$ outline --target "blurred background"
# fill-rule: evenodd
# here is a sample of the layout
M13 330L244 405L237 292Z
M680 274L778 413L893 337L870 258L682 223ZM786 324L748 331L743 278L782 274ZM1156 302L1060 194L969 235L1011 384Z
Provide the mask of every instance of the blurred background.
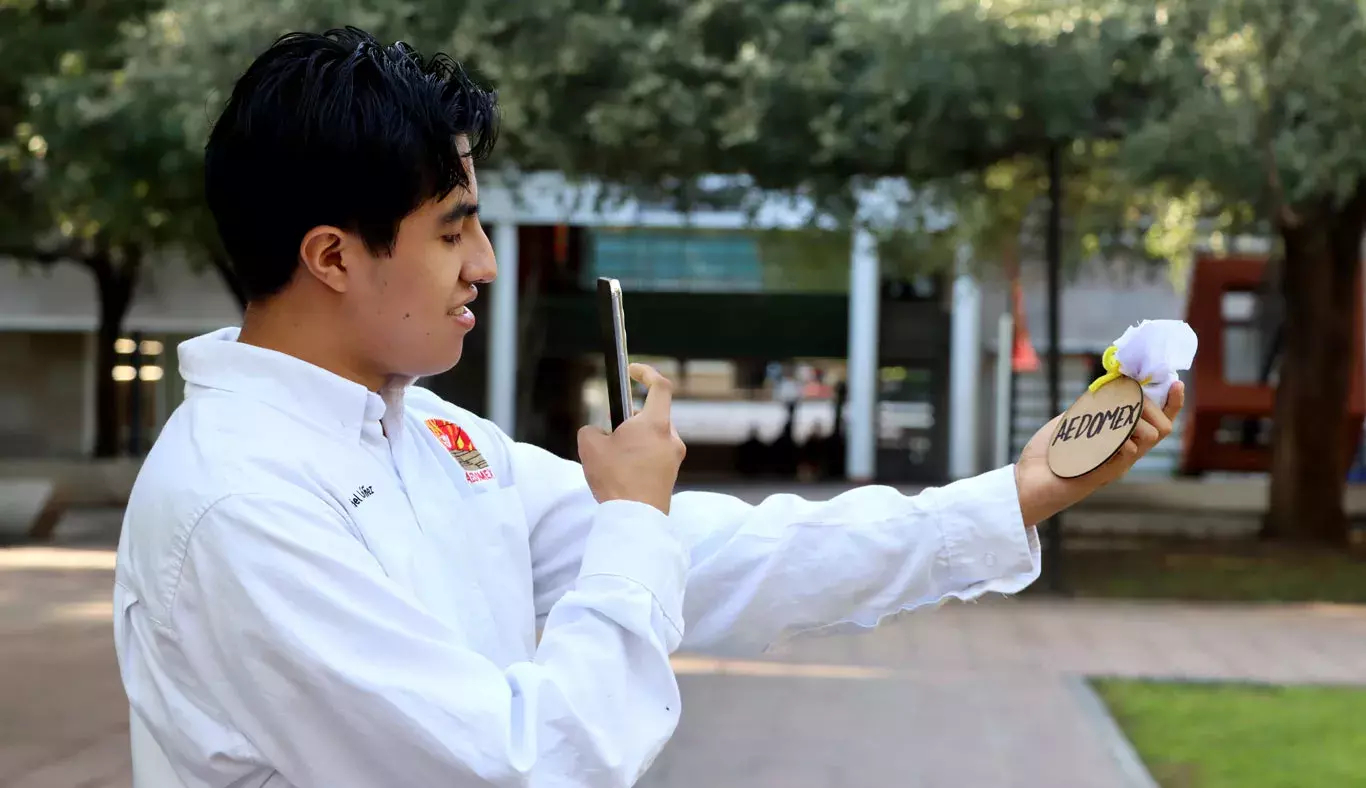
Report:
M607 420L593 288L599 275L622 280L632 359L655 364L677 382L673 419L689 448L680 483L755 499L785 491L820 499L867 481L918 491L1011 463L1028 437L1099 374L1103 349L1140 319L1186 319L1201 339L1177 431L1118 483L1042 527L1045 576L1022 596L899 616L874 632L801 638L753 662L677 657L687 710L678 735L641 784L652 786L1366 786L1366 513L1361 243L1366 221L1366 12L1357 0L1176 0L1148 5L1098 0L632 0L628 2L352 0L0 0L0 788L130 785L126 709L109 634L113 547L138 464L183 396L176 344L241 319L241 297L201 200L202 144L234 78L280 33L351 25L457 58L499 91L504 116L497 152L480 168L481 208L501 264L460 366L423 384L521 438L572 458L577 427Z

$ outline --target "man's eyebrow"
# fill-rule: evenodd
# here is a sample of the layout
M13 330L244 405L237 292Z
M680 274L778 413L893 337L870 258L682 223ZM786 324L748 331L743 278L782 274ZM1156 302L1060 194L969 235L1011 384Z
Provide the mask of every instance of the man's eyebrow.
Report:
M442 224L457 223L468 217L477 215L479 211L479 207L477 203L460 203L453 207L440 218Z

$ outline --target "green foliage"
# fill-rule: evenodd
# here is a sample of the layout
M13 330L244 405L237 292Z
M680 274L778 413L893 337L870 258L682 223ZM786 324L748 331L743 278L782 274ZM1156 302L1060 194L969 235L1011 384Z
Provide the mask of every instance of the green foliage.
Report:
M923 184L979 171L998 162L1040 155L1051 140L1107 138L1122 134L1148 105L1143 59L1155 48L1151 27L1139 14L1081 15L1066 32L1040 33L1038 20L1019 10L986 14L976 3L873 0L790 2L742 0L640 0L628 3L538 2L398 3L369 13L340 0L304 0L268 8L246 0L206 3L172 0L158 19L135 30L130 76L144 94L161 99L194 150L231 79L275 36L290 29L320 29L343 19L393 38L402 37L429 51L443 48L498 87L504 120L496 165L604 178L633 192L662 190L686 206L700 173L744 173L762 188L802 192L842 219L850 217L849 191L863 178L894 175Z
M759 252L763 268L765 289L769 291L786 292L838 293L849 291L849 259L852 247L852 237L849 232L814 229L795 230L765 230L756 232Z
M1326 195L1340 201L1354 189L1354 182L1366 169L1366 152L1361 144L1365 117L1366 82L1359 77L1366 67L1366 20L1356 0L1325 0L1305 6L1267 0L1189 0L1171 7L1169 36L1196 54L1195 63L1186 63L1188 89L1165 122L1153 124L1135 147L1147 153L1153 174L1209 183L1218 191L1254 200L1270 200L1271 174L1282 184L1284 201L1293 207L1303 207Z
M914 180L957 175L1022 155L1041 155L1051 143L1121 136L1148 111L1151 88L1147 83L1145 64L1157 44L1141 15L1088 13L1084 3L1067 8L1054 3L1010 4L944 1L922 4L885 0L865 0L855 5L862 11L849 23L851 44L866 52L866 63L854 84L867 100L842 108L853 133L841 134L853 172L905 175ZM1066 18L1054 18L1060 8Z
M1023 260L1044 257L1044 230L1050 199L1045 157L1037 155L1019 155L952 178L943 178L924 184L919 192L919 203L937 206L940 228L934 229L928 208L901 211L892 231L885 233L881 250L884 263L932 271L949 269L962 247L972 249L971 259L963 261L969 272L983 277L1004 267L1008 273ZM1064 273L1072 273L1084 262L1101 257L1147 262L1146 249L1134 224L1142 214L1134 212L1134 190L1116 166L1114 142L1077 140L1063 147L1062 186L1063 206L1062 243Z
M0 72L0 198L7 209L0 213L0 245L22 245L69 220L73 228L90 211L71 200L81 178L100 179L103 171L120 166L110 159L109 138L127 134L125 125L111 114L103 90L83 96L79 106L68 106L67 95L49 92L50 84L60 80L88 91L107 69L117 68L122 24L140 16L152 6L150 0L119 0L90 4L43 0L0 0L0 57L6 65ZM78 183L61 183L74 170Z
M1366 177L1366 94L1366 16L1357 0L1326 0L1305 5L1273 0L1186 0L1165 5L1164 47L1177 54L1158 64L1177 87L1171 110L1147 123L1125 146L1125 165L1135 179L1186 193L1195 209L1180 223L1189 227L1195 217L1215 215L1228 224L1255 217L1280 224L1297 223L1312 213L1324 217L1341 206Z
M1117 250L1181 260L1195 238L1234 231L1270 214L1279 182L1286 204L1303 211L1321 197L1349 194L1366 164L1366 147L1358 140L1366 81L1354 77L1366 52L1360 9L1353 0L1330 0L1307 7L1275 0L1182 0L1155 8L1106 0L807 0L651 0L430 3L407 0L369 8L350 0L210 0L123 0L88 7L48 0L6 0L0 7L0 50L9 66L0 84L0 190L26 184L25 226L89 236L97 231L143 243L213 244L199 196L200 153L209 125L233 80L257 53L283 32L349 23L458 57L500 89L503 134L493 166L604 178L633 193L663 194L685 205L697 198L695 176L715 172L744 173L759 187L803 193L842 221L852 218L851 190L878 176L906 178L915 188L883 238L891 264L942 269L970 239L981 263L1037 251L1045 195L1044 153L1055 141L1066 146L1066 246L1070 263Z
M850 190L871 176L907 177L941 199L978 216L975 231L1004 224L986 219L998 203L1008 216L1038 202L1028 190L1007 196L996 185L1011 166L1029 168L1051 140L1088 140L1121 135L1144 107L1149 87L1139 61L1153 51L1152 24L1120 8L871 0L780 2L776 0L645 0L587 3L569 0L444 4L399 1L370 11L349 0L302 0L274 5L245 0L171 0L155 9L140 5L105 29L105 57L73 68L57 67L29 84L39 103L24 137L45 142L47 200L54 226L88 234L98 229L151 242L201 241L210 236L198 201L199 155L210 122L232 81L259 51L282 32L351 23L423 48L447 50L499 87L504 123L496 165L603 178L633 192L661 191L685 206L695 195L695 176L715 172L744 172L759 187L801 192L841 219L851 218ZM942 227L915 233L917 206L906 206L897 248L943 247ZM71 63L83 58L84 47L66 53Z

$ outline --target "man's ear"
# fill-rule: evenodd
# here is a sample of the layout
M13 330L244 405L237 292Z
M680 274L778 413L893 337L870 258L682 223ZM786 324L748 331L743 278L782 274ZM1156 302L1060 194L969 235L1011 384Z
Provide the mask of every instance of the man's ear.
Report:
M351 241L350 235L335 227L323 225L311 229L304 237L300 246L300 262L307 273L326 286L339 293L346 292L349 286L349 272L346 263L345 254Z

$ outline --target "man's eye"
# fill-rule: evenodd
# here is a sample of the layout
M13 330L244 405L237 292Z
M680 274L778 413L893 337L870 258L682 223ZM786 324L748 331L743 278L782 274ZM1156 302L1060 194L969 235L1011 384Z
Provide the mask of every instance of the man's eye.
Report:
M461 234L449 234L442 236L442 240L447 244L454 245L460 243L462 237Z

